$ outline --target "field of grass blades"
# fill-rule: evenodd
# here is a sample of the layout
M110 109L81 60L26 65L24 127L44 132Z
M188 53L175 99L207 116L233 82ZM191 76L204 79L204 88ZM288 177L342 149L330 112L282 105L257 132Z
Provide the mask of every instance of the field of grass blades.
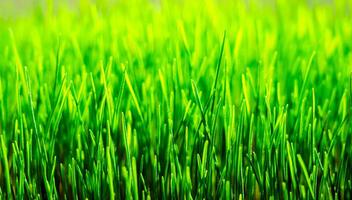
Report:
M0 199L306 199L352 199L352 2L348 0L321 1L313 0L286 1L282 0L204 0L81 0L69 1L41 0L25 9L20 9L5 0L0 6Z

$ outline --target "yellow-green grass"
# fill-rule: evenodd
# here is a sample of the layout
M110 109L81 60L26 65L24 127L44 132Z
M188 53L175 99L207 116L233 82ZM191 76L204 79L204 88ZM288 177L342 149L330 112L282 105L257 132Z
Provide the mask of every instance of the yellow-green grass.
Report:
M99 1L80 0L73 5L48 0L31 8L24 14L0 18L0 199L104 199L108 198L123 199L298 199L352 199L352 151L351 96L352 46L352 5L350 1L262 1L196 0L192 1L172 0L151 1L143 0Z

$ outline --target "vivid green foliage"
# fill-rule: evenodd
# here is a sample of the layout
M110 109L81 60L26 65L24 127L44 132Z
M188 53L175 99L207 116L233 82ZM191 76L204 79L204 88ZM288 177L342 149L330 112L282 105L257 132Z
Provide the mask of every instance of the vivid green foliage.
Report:
M324 1L264 1L194 0L190 1L170 0L152 1L148 0L92 1L82 0L70 5L49 0L31 9L24 15L0 19L0 199L105 199L109 198L122 199L298 199L352 199L352 117L351 79L352 63L352 3L348 0Z

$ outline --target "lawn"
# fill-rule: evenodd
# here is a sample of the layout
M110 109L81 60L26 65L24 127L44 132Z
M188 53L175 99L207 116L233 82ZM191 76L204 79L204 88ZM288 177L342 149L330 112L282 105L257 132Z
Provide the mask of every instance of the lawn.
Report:
M352 24L352 2L348 0L323 1L307 0L288 1L280 0L231 1L227 0L136 0L102 1L78 0L70 3L51 0L42 0L16 14L16 7L6 6L7 14L0 17L0 199L352 199L352 193Z

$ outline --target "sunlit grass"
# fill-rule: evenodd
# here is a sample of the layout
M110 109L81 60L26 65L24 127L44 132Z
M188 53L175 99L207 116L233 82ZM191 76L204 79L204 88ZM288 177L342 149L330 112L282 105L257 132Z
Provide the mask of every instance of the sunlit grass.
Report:
M339 0L331 2L297 1L292 3L281 0L270 2L213 0L205 1L156 1L136 0L93 3L87 0L82 0L71 6L50 1L31 8L26 14L0 19L0 199L104 199L108 198L125 199L257 199L261 198L288 199L352 199L352 182L351 115L352 27L351 2Z

